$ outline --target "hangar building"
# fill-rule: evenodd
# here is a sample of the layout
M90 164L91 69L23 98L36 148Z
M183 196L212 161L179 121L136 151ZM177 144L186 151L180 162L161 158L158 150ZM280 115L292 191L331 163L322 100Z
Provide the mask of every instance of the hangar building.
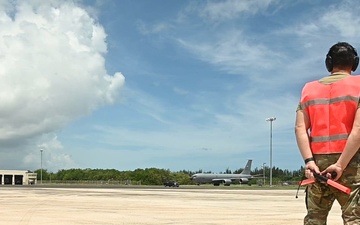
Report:
M37 173L32 173L25 170L0 170L0 185L29 185L36 184L37 182Z

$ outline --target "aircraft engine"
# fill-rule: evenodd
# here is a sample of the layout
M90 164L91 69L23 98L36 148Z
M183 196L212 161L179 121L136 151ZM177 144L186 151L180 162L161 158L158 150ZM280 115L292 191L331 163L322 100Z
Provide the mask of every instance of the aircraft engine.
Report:
M240 184L247 184L249 180L246 178L241 178L239 181Z
M223 183L226 184L231 184L233 182L229 179L224 179Z

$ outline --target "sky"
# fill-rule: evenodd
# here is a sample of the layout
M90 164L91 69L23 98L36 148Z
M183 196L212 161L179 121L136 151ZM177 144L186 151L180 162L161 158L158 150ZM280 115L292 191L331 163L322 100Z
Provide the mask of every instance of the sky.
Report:
M222 172L228 169L233 171L244 167L248 159L253 159L253 168L272 165L281 169L297 170L304 164L298 150L294 134L295 112L303 85L309 81L316 80L328 75L324 62L325 56L331 46L340 41L347 41L356 48L360 46L360 21L358 17L360 6L356 0L294 0L222 0L206 1L178 0L98 0L57 1L27 0L0 0L0 164L2 169L36 170L42 168L54 172L63 169L78 168L130 170L150 168L168 169L172 171L184 170ZM265 121L270 117L277 117L272 123Z

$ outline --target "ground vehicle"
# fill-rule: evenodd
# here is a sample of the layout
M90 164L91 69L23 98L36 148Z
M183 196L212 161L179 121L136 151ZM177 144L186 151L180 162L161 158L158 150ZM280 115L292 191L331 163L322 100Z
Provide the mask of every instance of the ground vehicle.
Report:
M164 181L164 186L167 187L179 187L179 183L175 181L166 181L165 183Z

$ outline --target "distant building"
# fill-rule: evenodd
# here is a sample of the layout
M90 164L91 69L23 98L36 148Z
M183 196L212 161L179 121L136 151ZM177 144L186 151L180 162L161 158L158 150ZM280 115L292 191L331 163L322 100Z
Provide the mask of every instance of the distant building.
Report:
M0 184L3 185L29 185L36 184L37 182L37 173L32 173L24 170L0 170Z

